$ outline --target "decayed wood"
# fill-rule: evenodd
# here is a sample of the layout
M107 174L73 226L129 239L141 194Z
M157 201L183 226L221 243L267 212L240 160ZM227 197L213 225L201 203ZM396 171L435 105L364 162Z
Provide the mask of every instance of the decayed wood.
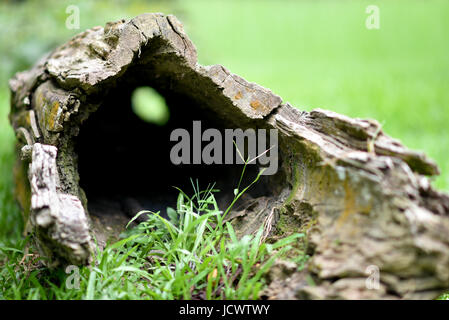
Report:
M58 192L57 187L59 184L59 176L57 170L56 161L57 149L53 146L36 143L32 146L32 160L30 166L29 177L31 189L31 222L34 227L38 237L45 240L40 242L39 248L44 256L48 257L54 261L58 261L52 257L59 255L74 263L81 264L89 261L91 238L89 232L89 228L83 207L79 199L75 196Z
M422 153L409 150L400 143L384 134L378 122L373 120L353 119L326 110L298 111L269 90L238 77L220 65L202 66L197 63L196 50L175 17L158 14L144 14L130 20L124 20L87 30L47 55L30 70L17 74L10 82L12 99L10 119L18 139L18 147L25 162L30 161L29 178L31 193L30 221L37 235L39 246L55 265L59 263L87 263L92 240L88 232L98 228L92 218L88 226L87 200L80 186L74 143L84 121L96 111L104 98L124 86L150 85L169 96L173 94L184 97L227 126L247 128L273 128L279 130L279 156L281 163L280 172L270 180L271 196L253 199L231 214L235 224L242 233L252 232L264 224L267 232L280 235L300 231L306 234L307 251L311 258L303 272L289 271L286 277L275 277L266 294L272 298L433 298L449 286L449 196L433 189L427 176L439 174L438 167ZM23 208L27 211L27 181L22 180L24 167L18 159L17 191ZM366 285L367 270L380 270L380 287L374 290Z

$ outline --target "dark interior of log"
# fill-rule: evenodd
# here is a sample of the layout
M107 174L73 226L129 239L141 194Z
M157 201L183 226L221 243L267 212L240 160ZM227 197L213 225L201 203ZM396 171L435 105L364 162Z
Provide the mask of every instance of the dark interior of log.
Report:
M192 134L192 121L201 120L202 132L208 128L223 128L223 124L208 114L185 96L169 93L163 93L170 111L170 118L164 126L146 122L134 113L131 106L131 95L136 86L121 85L109 93L99 108L82 124L76 144L79 164L80 184L87 196L89 214L100 217L103 221L115 218L120 225L141 210L160 211L164 217L168 206L175 208L178 192L173 186L179 187L189 195L192 195L193 191L190 179L198 181L200 190L204 190L209 184L216 183L215 187L220 190L216 197L221 210L225 209L231 202L244 165L174 165L170 160L170 151L175 142L170 142L170 133L176 128L184 128ZM261 180L247 193L253 197L268 195L267 176L262 176ZM257 165L248 165L242 186L248 185L257 175L259 169Z

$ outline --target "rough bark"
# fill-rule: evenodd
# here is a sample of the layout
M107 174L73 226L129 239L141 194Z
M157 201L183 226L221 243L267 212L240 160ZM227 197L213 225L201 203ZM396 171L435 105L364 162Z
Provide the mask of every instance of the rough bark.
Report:
M100 126L110 121L118 121L117 126L122 125L120 118L108 117L115 109L108 101L128 100L130 90L142 84L151 86L160 92L177 113L187 117L189 113L219 124L224 128L273 128L279 130L279 173L262 181L263 195L254 194L230 215L241 233L251 233L264 224L267 235L279 236L298 231L306 233L305 247L311 258L302 272L291 270L274 278L266 295L271 298L434 298L449 285L449 196L433 189L427 176L439 174L437 165L421 153L409 150L399 142L384 134L378 122L373 120L354 119L325 110L299 111L268 90L256 84L250 83L219 65L202 66L197 63L196 51L176 17L159 14L144 14L130 20L124 20L90 29L78 35L46 56L31 69L17 74L10 82L12 95L10 119L18 139L18 152L21 156L16 167L17 196L43 253L50 257L51 265L66 263L88 263L93 244L92 233L104 244L107 232L123 226L124 220L121 215L126 205L107 200L95 202L80 188L77 142L89 145L89 138L82 140L83 131L88 132L86 120L99 115L90 136L103 132L106 151L116 144ZM372 290L366 286L367 270L372 265L380 270L380 289ZM223 178L224 184L232 191L233 186ZM121 171L117 169L110 172L112 178ZM116 130L114 138L122 133Z

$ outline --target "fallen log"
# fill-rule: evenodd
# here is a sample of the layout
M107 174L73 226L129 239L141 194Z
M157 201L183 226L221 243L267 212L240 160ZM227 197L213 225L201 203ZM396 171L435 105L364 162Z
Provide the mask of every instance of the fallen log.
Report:
M285 277L275 277L267 291L268 298L434 298L449 286L449 196L433 189L428 177L439 174L437 165L423 154L410 150L385 134L377 121L351 118L326 110L299 111L266 88L250 83L219 65L203 66L197 63L196 49L184 32L181 24L173 15L143 14L131 20L123 20L86 30L45 56L30 70L16 74L10 81L11 97L10 119L17 137L16 194L27 222L27 229L35 234L41 254L49 257L49 267L65 264L87 264L91 259L94 237L103 246L110 235L119 233L129 219L128 211L135 212L139 206L154 208L172 205L173 191L169 186L182 184L189 176L214 179L222 190L219 201L226 204L232 197L240 166L174 166L169 160L168 136L174 128L190 127L193 120L201 120L208 128L277 129L279 133L279 171L274 175L264 176L240 206L229 215L240 234L251 233L263 225L267 236L304 232L306 249L311 258L303 271L290 270ZM130 98L134 88L148 85L164 96L172 114L167 126L161 127L143 122L131 112ZM376 288L367 285L370 270L378 271L379 281Z

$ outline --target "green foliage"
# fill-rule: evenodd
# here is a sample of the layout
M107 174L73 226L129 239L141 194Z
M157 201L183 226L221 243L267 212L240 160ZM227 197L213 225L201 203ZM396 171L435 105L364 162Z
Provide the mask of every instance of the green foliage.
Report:
M14 159L14 134L12 129L4 112L2 112L4 108L0 106L0 246L14 246L17 241L21 238L21 231L23 227L22 218L18 208L14 200L13 191L13 182L12 171ZM6 92L0 90L0 105L3 106L8 104L8 97Z
M181 191L178 198L176 210L172 209L171 219L167 220L156 213L144 210L136 215L147 214L148 220L125 232L122 240L106 246L103 251L97 250L92 267L81 267L79 273L79 289L66 287L67 275L62 268L50 272L37 264L35 255L24 255L25 249L7 248L0 248L7 257L0 271L0 298L7 299L207 299L257 299L265 284L264 276L277 257L281 257L302 234L295 234L272 244L261 243L262 229L255 235L248 235L238 240L231 224L224 221L223 212L219 211L212 186L201 192L194 187L195 193L191 198ZM17 247L25 248L26 241L22 241Z
M437 299L440 300L449 300L449 293L445 293L447 294L443 294Z

